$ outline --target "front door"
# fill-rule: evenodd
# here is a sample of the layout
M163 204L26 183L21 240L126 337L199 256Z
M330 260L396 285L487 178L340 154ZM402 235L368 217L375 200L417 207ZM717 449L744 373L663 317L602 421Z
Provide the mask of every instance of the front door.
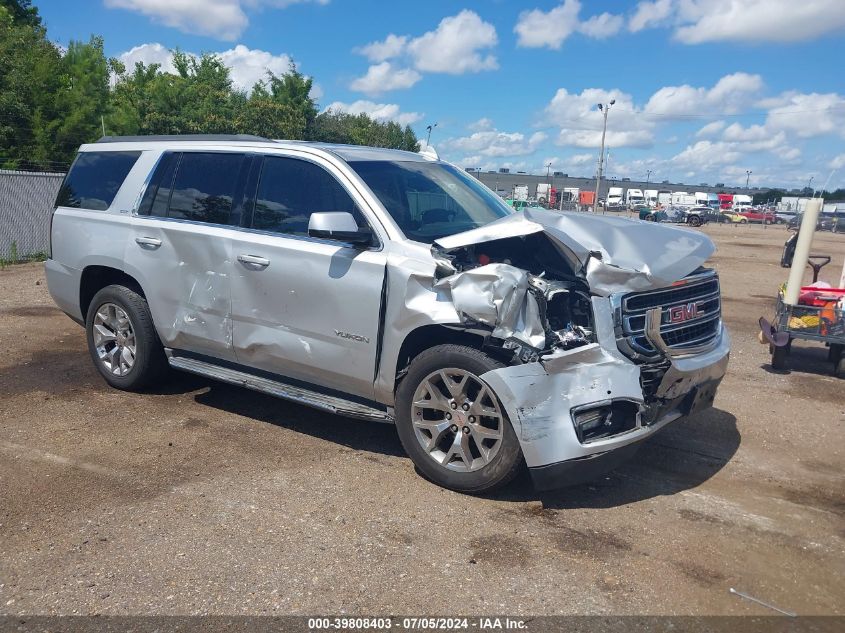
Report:
M386 258L378 246L363 249L335 241L308 237L307 229L310 216L314 212L345 211L353 214L362 227L368 224L350 193L349 183L343 184L316 161L284 156L265 156L251 210L244 229L231 244L235 267L232 280L232 309L235 351L239 363L324 387L371 399L379 345L379 322Z

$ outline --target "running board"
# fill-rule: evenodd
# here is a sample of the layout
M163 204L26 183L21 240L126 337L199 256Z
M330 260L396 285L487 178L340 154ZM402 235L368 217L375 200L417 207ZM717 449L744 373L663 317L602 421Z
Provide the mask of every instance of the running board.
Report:
M367 420L393 423L394 419L388 412L370 406L347 400L341 397L328 395L275 380L254 375L192 358L168 354L167 355L170 366L176 369L206 377L230 384L247 388L334 414Z

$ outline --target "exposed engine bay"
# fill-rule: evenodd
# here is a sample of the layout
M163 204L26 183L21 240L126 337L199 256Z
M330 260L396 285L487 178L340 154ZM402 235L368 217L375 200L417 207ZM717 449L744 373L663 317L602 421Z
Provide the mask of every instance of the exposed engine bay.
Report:
M543 233L536 233L461 247L449 253L432 248L439 263L437 289L449 288L454 306L467 326L492 326L491 336L502 348L513 352L513 362L523 363L536 361L542 355L558 349L569 350L594 341L589 289L583 279L578 278L566 264L559 252Z

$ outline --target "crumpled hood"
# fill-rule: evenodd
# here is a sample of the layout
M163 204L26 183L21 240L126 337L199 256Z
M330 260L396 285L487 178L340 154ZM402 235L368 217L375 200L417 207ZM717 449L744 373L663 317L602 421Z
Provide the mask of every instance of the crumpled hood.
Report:
M594 293L605 296L617 292L641 291L667 286L693 272L711 256L715 249L712 240L701 232L643 221L589 213L571 213L532 209L526 209L481 227L437 240L435 246L445 252L476 244L542 232L550 239L577 274L585 279Z

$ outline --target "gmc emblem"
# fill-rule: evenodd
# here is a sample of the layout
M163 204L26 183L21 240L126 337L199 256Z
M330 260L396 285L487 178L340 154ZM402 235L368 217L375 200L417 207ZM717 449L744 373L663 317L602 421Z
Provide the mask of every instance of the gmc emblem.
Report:
M684 305L674 306L669 309L668 316L669 323L672 324L679 323L694 319L700 316L704 313L703 307L704 301L696 301Z

